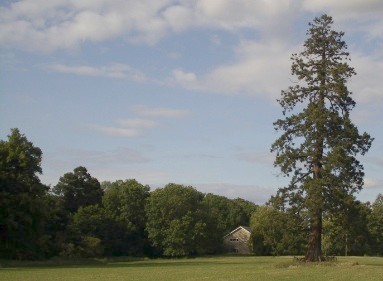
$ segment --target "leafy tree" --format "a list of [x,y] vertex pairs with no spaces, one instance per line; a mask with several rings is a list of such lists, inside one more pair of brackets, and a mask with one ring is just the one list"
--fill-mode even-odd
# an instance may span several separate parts
[[119,237],[114,236],[115,238],[113,243],[114,245],[112,253],[114,255],[141,255],[149,249],[147,235],[145,229],[146,223],[145,204],[148,197],[150,188],[139,183],[133,179],[123,181],[121,180],[110,183],[103,198],[103,205],[106,211],[112,220],[114,220],[117,227],[116,232],[120,233]]
[[290,213],[284,212],[276,209],[270,206],[261,206],[252,214],[250,224],[252,231],[252,236],[253,250],[256,255],[284,255],[288,254],[293,255],[301,254],[303,249],[304,233],[304,221],[298,216],[294,216]]
[[323,227],[323,248],[325,253],[329,255],[362,255],[370,253],[370,248],[369,244],[370,240],[370,236],[368,228],[368,218],[370,214],[370,209],[367,204],[364,204],[359,201],[355,201],[352,197],[349,201],[345,203],[344,208],[348,211],[334,213],[324,214]]
[[256,210],[258,206],[252,202],[245,200],[241,198],[237,198],[230,201],[233,203],[229,213],[232,220],[232,227],[236,227],[239,225],[245,226],[249,226],[250,220],[252,213]]
[[371,237],[371,245],[372,253],[382,256],[383,256],[383,194],[379,194],[376,199],[374,203],[372,205],[371,213],[369,217],[369,221],[368,226]]
[[355,157],[359,154],[364,155],[370,147],[373,139],[366,133],[360,134],[350,119],[350,112],[355,104],[346,85],[347,80],[356,73],[348,64],[347,44],[342,39],[344,33],[335,31],[331,29],[333,22],[331,16],[323,15],[309,24],[308,37],[304,44],[304,50],[299,54],[292,54],[292,73],[298,80],[296,84],[283,91],[279,102],[283,109],[284,119],[277,120],[274,124],[276,130],[284,132],[272,145],[271,151],[276,153],[275,166],[279,166],[282,172],[287,176],[292,175],[290,185],[279,190],[279,196],[283,196],[290,206],[307,210],[310,226],[310,232],[305,259],[309,261],[317,261],[322,259],[321,241],[322,231],[322,217],[324,211],[336,211],[343,210],[343,202],[351,195],[360,190],[363,185],[363,167]]
[[113,237],[115,233],[115,223],[107,214],[104,208],[99,205],[89,205],[84,207],[80,207],[74,215],[67,229],[67,240],[60,255],[62,255],[71,257],[72,256],[90,257],[99,256],[104,253],[104,248],[109,246],[106,242],[111,236]]
[[147,220],[147,227],[148,235],[154,246],[166,256],[186,256],[204,253],[205,249],[204,244],[207,238],[205,217],[206,216],[201,205],[204,195],[193,188],[175,184],[169,184],[163,188],[153,191],[150,196],[146,206]]
[[239,226],[249,226],[251,213],[258,207],[253,203],[239,198],[235,199],[230,199],[226,197],[209,193],[204,197],[203,202],[206,214],[207,214],[205,219],[208,229],[210,242],[206,248],[209,253],[216,253],[223,250],[222,245],[223,237],[231,231]]
[[41,165],[42,153],[40,148],[36,147],[17,129],[12,129],[7,141],[0,141],[0,246],[0,256],[6,258],[16,258],[23,259],[40,257],[44,255],[43,251],[45,247],[46,238],[44,234],[44,223],[47,216],[47,205],[45,200],[48,188],[40,182],[38,175],[42,173]]
[[53,189],[54,193],[62,197],[63,208],[70,213],[73,213],[77,211],[79,207],[97,204],[101,203],[101,200],[103,195],[103,191],[98,180],[90,175],[85,167],[79,167],[75,168],[73,172],[66,173],[64,176],[60,177],[58,184]]
[[239,226],[248,226],[250,221],[251,214],[255,211],[258,206],[251,202],[240,198],[234,199],[230,199],[226,197],[222,196],[216,195],[209,193],[204,197],[203,202],[209,215],[213,221],[217,226],[217,228],[222,236],[226,234]]
[[51,257],[59,255],[61,251],[67,237],[67,227],[69,223],[68,213],[62,208],[62,201],[60,197],[55,195],[49,192],[46,197],[46,203],[48,207],[48,215],[46,219],[45,229],[44,232],[48,239],[47,241],[46,257]]

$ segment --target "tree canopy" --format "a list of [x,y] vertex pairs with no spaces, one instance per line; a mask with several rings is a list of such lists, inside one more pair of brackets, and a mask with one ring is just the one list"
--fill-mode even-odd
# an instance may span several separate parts
[[0,256],[8,258],[35,258],[44,254],[42,245],[44,241],[44,222],[48,212],[45,197],[48,187],[41,183],[38,175],[42,173],[41,165],[42,151],[31,142],[17,129],[12,129],[7,141],[0,141],[0,246]]
[[112,221],[114,221],[116,226],[114,230],[113,239],[112,253],[122,255],[143,255],[149,248],[146,230],[146,217],[145,208],[146,202],[150,194],[150,188],[139,183],[135,179],[125,180],[126,181],[119,180],[109,184],[102,201],[106,212]]
[[146,207],[147,219],[147,224],[146,228],[148,232],[149,238],[152,242],[154,246],[166,256],[186,256],[199,253],[203,253],[202,243],[207,239],[205,230],[207,225],[204,219],[203,209],[201,207],[204,195],[193,188],[175,184],[169,184],[162,189],[158,189],[153,192],[150,197]]
[[54,187],[53,191],[63,199],[63,205],[64,209],[73,214],[79,207],[86,206],[101,203],[103,192],[100,184],[98,180],[90,175],[85,167],[80,166],[75,168],[73,172],[66,173],[59,180],[58,184]]

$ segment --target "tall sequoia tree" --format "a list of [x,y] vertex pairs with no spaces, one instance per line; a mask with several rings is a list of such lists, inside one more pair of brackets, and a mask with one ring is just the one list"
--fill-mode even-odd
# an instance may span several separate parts
[[338,32],[331,29],[333,22],[331,16],[324,15],[309,23],[308,37],[304,43],[304,47],[301,53],[292,55],[292,73],[298,82],[281,93],[281,97],[278,101],[283,109],[284,118],[277,120],[274,124],[276,130],[284,132],[272,146],[271,151],[276,153],[274,165],[279,166],[283,174],[292,177],[289,186],[280,189],[277,196],[282,197],[290,207],[307,212],[310,227],[307,250],[305,257],[306,261],[321,261],[323,257],[321,249],[322,221],[323,212],[342,211],[343,202],[352,198],[353,194],[362,189],[364,176],[363,167],[355,157],[359,154],[364,155],[369,149],[373,140],[367,133],[360,134],[350,119],[350,111],[356,106],[346,85],[347,80],[356,74],[353,68],[348,65],[349,57],[346,44],[342,39],[344,32]]

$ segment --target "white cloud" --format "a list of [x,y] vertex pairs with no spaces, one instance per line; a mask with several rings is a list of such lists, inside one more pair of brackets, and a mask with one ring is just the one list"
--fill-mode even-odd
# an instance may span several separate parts
[[129,128],[113,127],[101,126],[97,125],[94,125],[89,127],[103,134],[115,137],[135,137],[139,136],[143,134],[143,131],[137,128]]
[[170,81],[180,85],[188,89],[195,90],[201,90],[205,88],[197,78],[196,74],[192,72],[186,72],[180,69],[175,69],[174,71],[173,69],[171,76]]
[[129,41],[153,44],[171,32],[179,32],[192,28],[213,28],[234,31],[241,28],[253,28],[268,27],[266,34],[270,33],[270,28],[274,26],[273,31],[282,32],[288,26],[287,22],[295,12],[293,0],[286,0],[277,2],[262,0],[255,1],[249,0],[232,1],[228,0],[212,1],[201,0],[197,1],[147,0],[136,1],[114,0],[81,1],[69,0],[23,0],[3,6],[0,11],[0,44],[11,47],[15,47],[33,51],[49,51],[76,48],[85,42],[99,42],[119,38],[125,38]]
[[380,189],[383,193],[383,179],[379,179],[367,178],[364,180],[365,186],[365,188],[370,189]]
[[325,12],[334,17],[335,22],[345,22],[351,32],[357,31],[369,35],[370,38],[381,38],[383,35],[383,19],[382,15],[383,11],[383,1],[379,0],[339,0],[335,1],[329,0],[303,0],[302,7],[309,12],[323,13]]
[[[370,155],[367,158],[366,162],[367,162],[375,166],[376,166],[377,169],[381,170],[383,167],[383,159],[379,157],[378,158],[375,154],[374,156]],[[378,150],[380,149],[378,146]],[[380,147],[382,147],[381,144]]]
[[231,95],[243,94],[267,97],[274,99],[279,96],[280,92],[290,84],[290,63],[289,58],[293,49],[284,43],[279,41],[264,41],[260,42],[247,40],[249,41],[242,41],[236,49],[236,53],[238,58],[237,62],[230,64],[219,66],[199,79],[195,73],[188,72],[181,70],[173,70],[171,80],[188,89],[196,90],[200,90]]
[[119,119],[118,122],[123,128],[134,129],[147,129],[157,127],[159,126],[159,123],[155,121],[151,120],[135,118],[131,118],[133,119]]
[[225,91],[231,94],[246,93],[244,94],[271,96],[276,97],[289,81],[290,71],[289,69],[290,65],[289,58],[291,53],[289,48],[281,42],[266,42],[244,41],[238,46],[236,51],[239,58],[239,62],[229,65],[224,65],[217,68],[212,72],[207,75],[206,79],[208,84],[219,91],[223,92]]
[[73,66],[61,64],[57,64],[47,65],[46,69],[61,73],[88,76],[96,76],[112,78],[123,79],[127,78],[138,82],[142,82],[147,80],[144,74],[139,71],[132,68],[128,65],[119,63],[112,63],[105,66],[100,66],[76,65]]
[[259,31],[263,37],[291,37],[292,24],[301,11],[322,12],[327,11],[336,18],[355,21],[363,26],[363,30],[373,37],[381,37],[383,33],[382,20],[383,2],[379,0],[304,0],[300,1],[288,0],[279,1],[257,0],[215,0],[180,1],[166,0],[143,0],[139,1],[129,0],[84,0],[80,1],[72,0],[22,0],[8,4],[3,4],[0,10],[0,44],[11,48],[15,47],[32,51],[52,51],[60,49],[67,49],[78,48],[85,42],[99,42],[119,38],[134,42],[154,44],[171,32],[180,32],[193,28],[206,28],[233,31],[241,29],[251,29]]
[[191,7],[184,6],[178,5],[173,5],[175,6],[171,6],[164,10],[163,15],[163,17],[173,31],[179,32],[184,30],[189,27],[193,25],[193,22],[197,21],[196,20],[195,15]]
[[150,43],[154,42],[164,35],[166,28],[166,22],[158,16],[158,12],[171,2],[158,0],[127,1],[121,0],[108,1],[104,0],[90,1],[58,0],[54,1],[34,0],[23,0],[3,7],[0,11],[0,43],[7,45],[35,51],[49,51],[79,47],[84,42],[99,42],[123,36],[127,36],[131,40],[140,40]]
[[140,136],[144,134],[145,130],[154,128],[159,126],[158,122],[151,120],[135,118],[129,119],[120,119],[116,121],[120,126],[118,127],[109,127],[107,126],[93,125],[89,127],[101,133],[111,136],[120,137],[135,137]]
[[[108,126],[92,125],[88,127],[91,129],[97,131],[103,134],[115,137],[136,137],[144,135],[148,130],[160,127],[163,125],[156,120],[143,118],[132,118],[122,119],[122,118],[115,121],[119,126]],[[181,110],[168,108],[150,107],[145,106],[141,105],[136,105],[131,108],[136,115],[151,118],[182,118],[190,114],[190,112],[186,110]]]
[[236,154],[236,158],[240,160],[252,163],[255,163],[263,165],[272,166],[274,162],[274,155],[271,153],[252,151],[243,151]]
[[383,81],[382,77],[383,69],[383,56],[368,55],[357,53],[351,54],[352,60],[352,64],[357,72],[357,76],[353,77],[350,83],[350,89],[354,92],[356,101],[364,103],[383,104]]
[[379,0],[339,0],[335,1],[329,0],[303,0],[303,7],[309,11],[316,12],[325,10],[329,10],[330,13],[339,16],[352,17],[356,14],[367,13],[378,13],[383,11],[383,2]]
[[[129,41],[153,44],[171,32],[180,32],[194,28],[204,28],[225,30],[231,32],[243,29],[250,29],[260,33],[261,40],[242,40],[236,48],[237,61],[229,64],[218,65],[207,73],[198,73],[179,67],[174,69],[171,74],[171,82],[178,84],[187,89],[229,94],[243,94],[268,96],[274,99],[289,84],[290,74],[290,53],[298,51],[291,43],[293,35],[291,29],[297,14],[307,11],[318,13],[329,12],[337,21],[349,23],[348,28],[352,33],[355,29],[361,33],[380,40],[383,36],[383,20],[381,16],[383,9],[383,0],[342,0],[338,1],[322,0],[283,1],[251,0],[240,0],[236,1],[224,0],[211,1],[203,0],[194,1],[150,0],[135,1],[113,0],[78,1],[70,0],[23,0],[2,6],[0,13],[0,44],[11,47],[16,47],[36,51],[47,51],[80,47],[85,42],[99,42],[120,37]],[[382,71],[382,59],[367,55],[353,57],[357,65],[357,72],[367,79],[355,80],[355,92],[361,93],[360,98],[369,101],[383,96],[379,92],[381,80],[376,78]],[[148,81],[147,76],[125,64],[116,64],[100,66],[54,64],[48,67],[52,70],[65,73],[118,78],[127,78],[136,81]],[[217,37],[213,38],[214,42],[218,42]]]
[[156,107],[149,107],[141,105],[137,105],[132,107],[132,109],[136,114],[140,116],[151,117],[155,117],[176,118],[181,118],[189,115],[191,111],[179,109],[166,108]]
[[[291,13],[294,2],[290,0],[278,1],[257,0],[259,1],[240,0],[236,1],[224,0],[213,1],[201,0],[196,3],[196,9],[198,17],[202,23],[209,26],[213,26],[229,30],[234,30],[240,28],[254,28],[265,27],[270,24],[283,26],[283,23],[287,15]],[[279,18],[279,20],[275,22],[275,18]]]

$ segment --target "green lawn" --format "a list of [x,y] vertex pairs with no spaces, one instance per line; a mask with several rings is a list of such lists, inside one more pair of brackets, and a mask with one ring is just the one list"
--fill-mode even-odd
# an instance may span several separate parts
[[30,263],[25,264],[21,263],[16,266],[0,265],[0,281],[42,281],[47,280],[51,281],[68,280],[88,281],[109,280],[117,281],[124,280],[146,280],[150,281],[173,280],[233,280],[237,281],[244,280],[324,280],[328,281],[335,280],[383,280],[383,258],[371,257],[354,257],[340,258],[334,263],[310,264],[310,265],[295,263],[291,257],[206,257],[202,258],[170,260],[164,259],[148,260],[118,261],[102,260],[98,261],[92,260],[76,264],[54,265],[47,263],[40,263],[36,264]]

